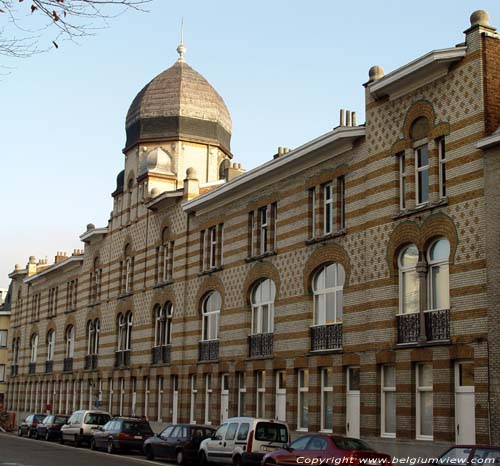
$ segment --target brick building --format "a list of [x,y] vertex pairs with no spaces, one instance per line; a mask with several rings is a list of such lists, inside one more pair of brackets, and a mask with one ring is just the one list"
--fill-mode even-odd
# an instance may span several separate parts
[[42,409],[68,413],[79,407],[99,405],[114,413],[145,415],[154,422],[202,422],[216,425],[229,416],[244,414],[286,419],[294,432],[323,431],[362,437],[394,453],[400,446],[419,445],[427,452],[434,445],[449,442],[500,443],[500,364],[498,278],[500,274],[499,152],[500,90],[500,39],[484,11],[473,12],[463,44],[429,53],[386,75],[380,66],[371,67],[366,85],[366,124],[357,126],[353,113],[341,113],[341,125],[294,150],[283,148],[268,162],[246,173],[232,158],[230,147],[231,119],[224,102],[207,81],[184,62],[184,45],[178,46],[179,60],[140,91],[130,107],[126,122],[125,168],[117,177],[112,214],[106,227],[89,225],[81,237],[85,248],[68,256],[59,252],[53,265],[31,257],[26,267],[17,266],[11,274],[11,316],[8,408],[20,413]]

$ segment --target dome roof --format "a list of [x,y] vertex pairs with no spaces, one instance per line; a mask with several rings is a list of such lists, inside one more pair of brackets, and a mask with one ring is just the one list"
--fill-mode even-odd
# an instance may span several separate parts
[[131,147],[139,142],[150,141],[183,139],[212,144],[220,146],[225,152],[230,153],[231,121],[229,112],[222,98],[208,82],[207,80],[182,60],[178,60],[174,65],[157,76],[140,91],[131,104],[126,118],[127,148]]

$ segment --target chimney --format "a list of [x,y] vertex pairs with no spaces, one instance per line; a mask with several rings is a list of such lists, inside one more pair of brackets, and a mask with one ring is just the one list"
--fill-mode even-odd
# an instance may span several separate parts
[[66,252],[58,251],[56,254],[54,261],[55,264],[58,264],[67,259],[68,257]]
[[346,126],[348,127],[357,126],[356,113],[356,112],[348,110],[341,109],[340,112],[340,119],[339,126],[342,127]]
[[192,167],[191,167],[186,170],[186,177],[184,180],[183,198],[187,201],[196,197],[200,194],[199,183],[197,176],[196,170]]
[[241,163],[231,163],[226,170],[226,180],[229,181],[239,176],[245,172],[243,168]]
[[278,152],[273,156],[273,160],[274,159],[284,156],[282,155],[285,155],[291,151],[291,149],[286,147],[280,147],[282,146],[278,147]]

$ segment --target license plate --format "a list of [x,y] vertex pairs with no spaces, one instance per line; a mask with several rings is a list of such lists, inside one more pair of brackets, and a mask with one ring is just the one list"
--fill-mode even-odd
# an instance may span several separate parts
[[143,437],[141,436],[134,436],[134,439],[141,440],[142,440]]
[[276,449],[271,446],[261,446],[261,450],[264,451],[268,452],[275,451],[275,450]]

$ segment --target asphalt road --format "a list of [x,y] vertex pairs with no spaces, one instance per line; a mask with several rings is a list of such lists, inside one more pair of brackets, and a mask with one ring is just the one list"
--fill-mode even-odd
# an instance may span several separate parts
[[18,437],[10,434],[0,434],[0,466],[127,466],[152,465],[171,466],[173,463],[146,460],[143,456],[132,454],[115,454],[111,455],[105,452],[92,451],[84,447],[78,448],[68,445],[61,445],[57,443]]

